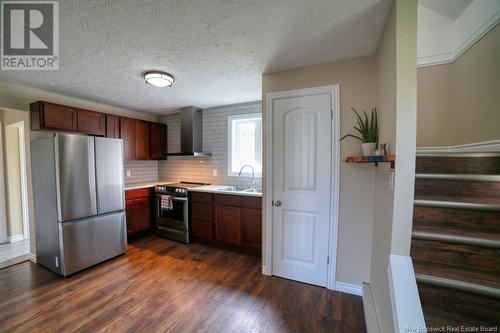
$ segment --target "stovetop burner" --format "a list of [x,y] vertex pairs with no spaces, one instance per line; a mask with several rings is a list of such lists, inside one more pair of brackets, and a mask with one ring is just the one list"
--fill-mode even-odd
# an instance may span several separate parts
[[187,189],[200,186],[209,185],[208,183],[190,182],[181,182],[177,183],[164,185],[166,187],[183,188],[187,188]]

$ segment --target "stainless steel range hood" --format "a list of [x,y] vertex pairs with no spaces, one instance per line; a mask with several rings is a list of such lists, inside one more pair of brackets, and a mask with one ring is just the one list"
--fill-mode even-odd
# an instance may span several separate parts
[[181,108],[181,151],[178,153],[168,153],[167,156],[183,156],[206,157],[212,156],[212,153],[203,152],[203,119],[202,110],[193,106]]

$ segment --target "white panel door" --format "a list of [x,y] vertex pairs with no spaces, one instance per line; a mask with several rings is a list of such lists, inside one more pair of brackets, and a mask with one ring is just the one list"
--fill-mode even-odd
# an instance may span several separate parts
[[273,216],[273,274],[283,277],[326,287],[327,280],[331,195],[331,139],[332,135],[331,114],[331,94],[324,93],[311,95],[275,99],[273,103],[273,197],[274,201]]

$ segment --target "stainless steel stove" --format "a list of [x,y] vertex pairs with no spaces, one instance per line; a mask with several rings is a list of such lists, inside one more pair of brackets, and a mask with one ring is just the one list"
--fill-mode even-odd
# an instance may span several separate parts
[[206,185],[205,183],[185,182],[171,184],[159,185],[155,186],[156,198],[155,202],[156,216],[156,232],[158,236],[179,241],[186,243],[190,243],[189,216],[189,211],[188,190],[191,188]]

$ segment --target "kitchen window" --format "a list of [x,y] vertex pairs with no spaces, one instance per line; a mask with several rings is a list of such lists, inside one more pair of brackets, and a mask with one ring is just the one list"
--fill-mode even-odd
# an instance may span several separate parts
[[[228,117],[228,176],[238,176],[241,167],[245,165],[250,165],[254,168],[255,176],[262,176],[262,117],[261,113],[238,115]],[[251,176],[251,172],[250,168],[245,168],[241,176]]]

